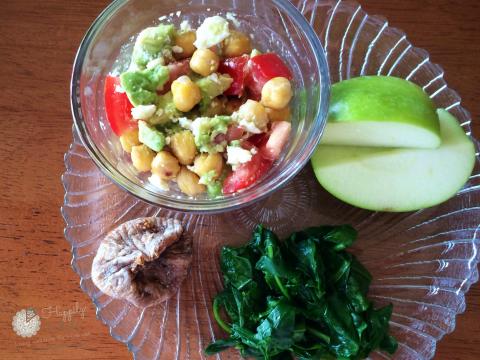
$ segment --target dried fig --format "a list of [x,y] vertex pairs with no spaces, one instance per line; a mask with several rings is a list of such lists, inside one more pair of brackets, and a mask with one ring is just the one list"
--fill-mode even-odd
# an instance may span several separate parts
[[111,297],[127,300],[139,307],[147,307],[164,301],[174,295],[187,275],[192,260],[192,241],[191,237],[184,235],[182,225],[178,220],[172,219],[150,217],[131,220],[121,225],[112,231],[102,240],[92,265],[92,280],[100,290]]

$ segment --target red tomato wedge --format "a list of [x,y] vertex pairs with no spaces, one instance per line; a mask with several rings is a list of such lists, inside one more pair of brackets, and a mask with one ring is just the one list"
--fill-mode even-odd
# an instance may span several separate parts
[[241,165],[233,172],[226,178],[223,184],[223,194],[230,194],[246,188],[255,183],[271,168],[272,162],[263,158],[259,152],[253,156],[251,161],[247,163]]
[[266,144],[269,138],[268,134],[266,133],[262,133],[260,134],[255,134],[249,137],[248,140],[251,143],[258,148],[260,148]]
[[169,72],[169,79],[161,91],[156,92],[162,95],[170,91],[172,82],[177,79],[181,76],[190,74],[190,64],[189,66],[190,59],[185,59],[185,60],[174,62],[167,65]]
[[251,58],[248,64],[248,72],[245,84],[251,94],[256,100],[260,100],[262,89],[265,83],[275,77],[284,77],[290,80],[293,78],[291,71],[280,57],[273,53],[266,53]]
[[224,93],[225,95],[232,96],[242,96],[244,91],[245,80],[246,76],[247,64],[249,60],[249,55],[243,55],[243,56],[232,58],[228,58],[222,61],[221,62],[219,67],[218,72],[222,74],[227,74],[231,76],[233,80],[232,85]]
[[279,158],[282,151],[289,139],[291,131],[291,124],[286,121],[277,121],[272,124],[272,128],[270,136],[265,144],[260,148],[260,152],[264,158],[273,161],[277,160]]
[[113,131],[117,136],[121,136],[126,131],[137,127],[137,123],[132,119],[131,110],[133,106],[129,100],[126,93],[117,91],[121,87],[119,77],[107,76],[105,81],[104,98],[106,114],[110,125]]

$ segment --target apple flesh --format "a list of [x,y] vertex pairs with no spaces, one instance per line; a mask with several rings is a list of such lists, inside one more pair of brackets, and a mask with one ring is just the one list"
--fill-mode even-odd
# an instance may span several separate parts
[[319,145],[312,159],[312,164],[318,181],[331,194],[349,204],[369,210],[396,212],[412,211],[437,205],[451,198],[464,186],[472,172],[476,158],[474,145],[453,116],[444,110],[438,110],[440,120],[442,143],[438,149],[402,149]]
[[332,86],[331,99],[328,122],[320,144],[333,145],[429,148],[437,148],[440,144],[440,127],[435,105],[423,89],[409,81],[395,77],[381,76],[366,76],[343,81]]

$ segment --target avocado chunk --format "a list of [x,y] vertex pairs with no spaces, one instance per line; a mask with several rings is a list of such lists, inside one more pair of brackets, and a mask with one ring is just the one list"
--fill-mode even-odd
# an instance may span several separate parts
[[151,149],[157,152],[161,151],[165,145],[165,138],[164,134],[149,125],[144,121],[138,121],[139,131],[139,139],[141,143],[142,143]]
[[157,104],[157,110],[153,116],[149,120],[150,125],[163,125],[173,120],[183,116],[183,115],[175,106],[173,102],[173,96],[171,92],[169,92],[161,96],[158,96]]
[[211,170],[205,174],[201,177],[199,183],[207,186],[207,192],[210,198],[215,198],[221,195],[222,193],[222,187],[223,179],[217,179],[218,175],[215,170]]
[[165,66],[158,65],[150,69],[134,71],[128,71],[121,74],[120,78],[122,87],[126,92],[129,99],[134,106],[155,104],[158,100],[157,89],[161,89],[168,80],[169,78],[169,69]]
[[182,127],[192,131],[195,138],[195,143],[200,152],[209,153],[215,153],[224,151],[227,144],[225,141],[219,143],[215,141],[217,136],[221,134],[226,134],[228,129],[228,125],[232,122],[232,118],[229,116],[216,116],[212,118],[204,117],[200,117],[192,121],[182,117],[179,121]]
[[160,58],[172,58],[172,52],[171,52],[175,30],[174,25],[164,25],[162,24],[156,27],[150,27],[142,31],[138,36],[133,50],[131,67],[134,69],[145,69],[148,63],[153,60]]
[[228,75],[214,73],[214,74],[208,76],[200,79],[195,82],[200,89],[202,97],[200,104],[200,111],[203,112],[208,108],[213,99],[222,94],[232,85],[233,79]]

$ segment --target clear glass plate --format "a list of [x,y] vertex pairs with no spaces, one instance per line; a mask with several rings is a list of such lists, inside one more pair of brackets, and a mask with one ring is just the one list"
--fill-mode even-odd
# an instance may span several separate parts
[[[211,341],[224,335],[212,319],[211,306],[212,297],[223,287],[217,260],[220,247],[225,244],[238,244],[246,242],[255,223],[263,223],[284,236],[309,225],[350,223],[360,231],[360,238],[353,250],[374,275],[370,296],[377,304],[394,303],[391,331],[401,343],[394,359],[431,359],[434,355],[437,341],[454,330],[456,315],[465,311],[465,294],[478,279],[477,265],[479,261],[477,233],[480,215],[480,175],[478,163],[468,184],[455,198],[437,207],[413,213],[395,214],[369,212],[348,206],[327,194],[317,183],[309,165],[286,187],[271,197],[244,209],[221,215],[200,216],[166,211],[144,203],[121,190],[104,177],[87,155],[75,133],[74,140],[65,158],[66,171],[63,176],[65,200],[62,212],[66,223],[65,236],[72,246],[72,266],[80,277],[81,288],[90,296],[96,305],[98,318],[108,326],[113,337],[126,344],[136,359],[204,359],[203,349]],[[375,74],[393,75],[411,80],[423,87],[439,107],[446,108],[459,119],[466,132],[470,134],[470,115],[461,105],[460,97],[445,82],[442,68],[430,62],[427,51],[413,47],[402,31],[390,27],[384,18],[367,15],[357,3],[348,1],[306,1],[294,2],[315,28],[327,51],[332,82],[360,75]],[[171,216],[181,219],[194,238],[194,261],[190,276],[175,296],[164,304],[142,310],[122,301],[115,300],[101,293],[90,280],[91,264],[100,240],[113,228],[130,219],[153,215]],[[216,359],[238,359],[238,355],[233,351],[220,354]],[[386,354],[374,353],[372,359],[391,358]]]

